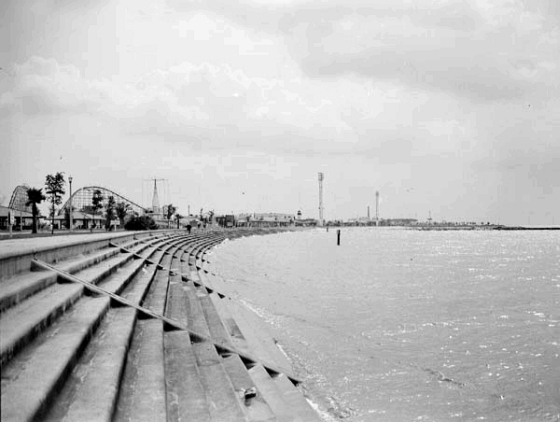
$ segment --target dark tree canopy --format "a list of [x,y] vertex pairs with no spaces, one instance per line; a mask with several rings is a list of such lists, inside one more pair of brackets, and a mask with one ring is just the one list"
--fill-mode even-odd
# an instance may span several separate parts
[[110,230],[112,221],[115,217],[115,209],[116,205],[115,201],[114,196],[109,196],[107,201],[106,208],[106,215],[105,226],[106,230]]
[[168,221],[168,228],[169,228],[172,216],[176,213],[177,209],[178,208],[172,205],[174,204],[168,204],[166,208],[166,218]]
[[96,225],[95,220],[95,214],[96,214],[103,208],[103,204],[102,203],[104,199],[102,192],[98,189],[97,189],[93,192],[91,209],[92,219],[92,225],[90,229],[92,232],[94,225]]
[[167,207],[166,217],[169,221],[173,215],[174,215],[177,210],[177,209],[173,204],[169,204]]
[[158,228],[158,227],[153,218],[147,215],[141,216],[133,216],[126,222],[125,227],[126,230],[154,230]]
[[101,209],[103,208],[102,201],[103,203],[104,198],[101,191],[98,189],[96,189],[93,194],[92,201],[92,206],[94,213],[96,213]]
[[26,206],[32,206],[32,214],[33,222],[32,233],[37,233],[37,222],[39,214],[38,206],[42,201],[46,199],[45,195],[43,194],[42,189],[31,188],[27,190],[28,200]]
[[64,176],[62,172],[58,172],[54,175],[47,175],[45,184],[46,186],[46,192],[49,196],[49,200],[51,203],[51,208],[50,212],[52,220],[51,222],[52,226],[52,234],[54,234],[54,221],[55,211],[56,205],[60,205],[62,201],[62,197],[65,193],[64,187],[65,183]]
[[46,193],[51,197],[50,201],[54,203],[54,205],[60,205],[62,197],[65,193],[64,187],[65,183],[63,172],[59,172],[54,175],[46,175]]
[[120,224],[120,227],[123,228],[125,224],[125,219],[130,209],[130,205],[124,202],[118,202],[115,207],[116,215],[119,220]]

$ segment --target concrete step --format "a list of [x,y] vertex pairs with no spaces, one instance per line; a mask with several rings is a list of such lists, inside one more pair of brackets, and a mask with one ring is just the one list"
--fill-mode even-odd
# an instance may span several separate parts
[[234,389],[239,395],[244,405],[245,412],[250,421],[275,421],[276,418],[269,405],[267,404],[262,395],[257,389],[246,367],[239,356],[234,354],[222,355],[223,359],[222,363],[232,383]]
[[[110,310],[86,350],[83,357],[76,366],[58,398],[50,409],[46,420],[53,421],[93,420],[97,421],[110,420],[116,408],[117,397],[121,396],[120,389],[127,354],[134,355],[133,362],[138,348],[129,351],[129,346],[132,336],[136,319],[136,309],[119,307]],[[128,272],[124,275],[115,274],[112,278],[134,279],[122,293],[123,297],[138,305],[142,300],[155,273],[155,265],[148,266],[146,270],[142,260],[135,260],[122,269]],[[155,325],[147,322],[136,329],[137,339],[151,339],[152,335],[143,336],[144,332]],[[105,289],[117,293],[124,289],[110,281],[101,284]],[[161,322],[155,320],[156,334],[161,337]],[[144,383],[148,381],[148,388],[152,388],[154,383],[146,377],[141,377]],[[142,411],[141,416],[157,416],[161,414]],[[140,263],[145,271],[139,271],[129,267],[136,266]],[[138,392],[141,388],[135,383],[133,390]],[[153,402],[147,407],[151,410],[155,409]],[[144,397],[141,402],[145,405],[148,400]],[[155,360],[161,357],[151,353]],[[161,403],[166,403],[162,393]],[[152,348],[152,342],[147,346]],[[127,415],[131,413],[127,408]],[[163,346],[161,341],[160,352]],[[112,283],[115,287],[111,288]]]
[[146,266],[144,260],[140,259],[133,259],[113,273],[109,277],[98,283],[99,286],[112,293],[119,294],[121,293],[135,276],[139,272]]
[[177,251],[172,258],[169,270],[177,274],[180,274],[181,270],[181,265],[180,258],[177,256],[181,254],[179,253],[181,252]]
[[168,283],[169,276],[167,271],[163,270],[156,270],[153,281],[150,286],[149,291],[145,299],[141,305],[145,307],[158,314],[163,314],[165,306]]
[[[57,275],[47,271],[35,271],[29,272],[19,273],[5,280],[0,281],[2,288],[0,292],[0,313],[43,289],[55,283],[58,277]],[[71,257],[57,263],[57,267],[72,274],[110,258],[120,253],[119,249],[115,248],[106,248],[84,255],[79,255]],[[136,251],[141,251],[151,243],[157,242],[159,239],[142,239],[126,243],[125,247],[132,248]]]
[[191,281],[187,283],[183,283],[183,288],[185,293],[188,327],[193,330],[205,336],[210,337],[210,331],[198,296],[197,289]]
[[205,271],[198,271],[198,275],[201,282],[207,289],[208,290],[212,291],[212,292],[216,290],[216,289]]
[[224,279],[211,273],[212,272],[208,272],[204,271],[199,271],[199,275],[203,283],[208,284],[214,287],[215,291],[221,294],[226,296],[230,296],[232,292],[227,283]]
[[282,393],[275,382],[261,364],[257,364],[248,371],[257,389],[273,412],[278,422],[301,422],[306,421],[296,413],[295,409],[291,408],[290,404],[285,401]]
[[213,421],[228,422],[244,422],[248,420],[240,394],[236,392],[226,371],[222,364],[222,358],[218,354],[213,344],[206,342],[192,344],[196,359],[202,384],[206,393],[209,411]]
[[85,298],[76,305],[73,310],[58,321],[46,331],[32,344],[16,357],[7,365],[2,367],[1,409],[2,419],[8,421],[30,421],[39,418],[58,390],[62,386],[76,361],[84,349],[103,316],[108,311],[110,300],[106,296],[97,298]]
[[134,282],[128,285],[120,295],[136,304],[140,304],[144,301],[156,273],[157,268],[155,264],[145,264],[136,275]]
[[170,267],[171,259],[171,255],[167,254],[169,253],[164,252],[163,256],[162,256],[160,261],[160,265],[167,269],[171,268]]
[[[85,256],[108,247],[110,243],[123,244],[134,240],[155,237],[153,233],[98,233],[100,234],[67,236],[44,237],[24,239],[17,239],[7,242],[8,247],[0,248],[0,278],[8,278],[19,272],[27,272],[31,270],[32,259],[38,259],[54,265],[61,262],[70,257],[81,255]],[[160,232],[155,236],[161,236]]]
[[[2,420],[87,420],[145,421],[158,420],[181,421],[272,421],[289,414],[282,405],[299,409],[295,413],[308,411],[298,397],[302,393],[283,375],[271,377],[261,364],[253,362],[253,358],[276,369],[280,367],[269,347],[277,349],[272,341],[258,345],[260,351],[254,349],[255,339],[245,339],[267,334],[251,325],[255,322],[237,309],[231,313],[227,301],[198,284],[201,279],[195,265],[206,265],[205,254],[223,237],[204,235],[148,237],[138,240],[126,237],[126,243],[104,249],[83,247],[93,255],[70,257],[68,247],[63,254],[67,259],[56,266],[72,265],[77,277],[97,283],[100,287],[181,323],[212,340],[207,341],[172,327],[158,319],[148,319],[141,313],[101,294],[94,296],[80,284],[55,282],[1,313],[0,328],[27,324],[32,334],[10,334],[11,338],[23,337],[18,346],[19,353],[5,352],[7,362],[2,367]],[[255,367],[261,367],[266,376],[254,375]],[[240,358],[235,349],[252,357]],[[213,342],[232,349],[227,353]],[[94,254],[103,258],[95,262]],[[21,320],[13,319],[18,312]],[[41,276],[51,276],[46,270]],[[236,318],[245,321],[238,325]]]
[[227,331],[229,336],[232,343],[236,349],[248,351],[249,349],[248,344],[234,318],[233,318],[224,302],[230,299],[221,298],[217,293],[213,293],[209,295]]
[[0,331],[2,335],[2,340],[0,344],[1,361],[3,365],[15,355],[26,345],[76,302],[83,294],[83,286],[74,284],[70,285],[55,284],[5,312],[0,320]]
[[[91,283],[95,284],[108,277],[126,264],[135,258],[129,254],[119,254],[110,258],[100,262],[93,266],[84,269],[74,274],[75,276]],[[62,281],[65,283],[72,283],[70,282]]]
[[270,364],[274,362],[276,367],[280,368],[284,373],[292,375],[291,364],[287,358],[281,351],[267,332],[264,326],[264,322],[256,315],[241,304],[236,301],[230,299],[224,298],[222,302],[227,308],[240,330],[246,342],[243,348],[240,341],[239,349],[242,350],[246,349],[252,351],[252,354],[262,362]]
[[69,421],[110,421],[114,412],[129,344],[132,334],[136,317],[136,310],[132,308],[112,308],[104,318],[81,358],[66,382],[60,394],[54,402],[45,418],[46,422]]
[[156,263],[160,263],[161,259],[162,258],[164,254],[163,250],[155,248],[151,249],[153,250],[149,250],[140,254],[141,257],[148,259],[153,262]]
[[9,279],[1,281],[0,300],[0,312],[4,312],[11,307],[19,303],[36,293],[56,283],[58,276],[54,273],[42,271],[35,272],[19,273]]
[[158,320],[137,320],[129,352],[118,398],[114,420],[118,422],[125,421],[142,422],[163,421],[167,420],[166,392],[166,376],[164,370],[163,331],[163,323]]
[[[53,285],[4,312],[0,321],[0,328],[2,332],[1,352],[2,364],[4,364],[26,345],[31,342],[54,321],[82,297],[84,290],[82,285],[70,283]],[[143,267],[141,260],[131,260],[131,256],[112,256],[108,261],[98,263],[94,266],[78,272],[76,276],[98,280],[103,279],[107,274],[111,274],[108,279],[103,283],[103,287],[114,292],[120,292],[133,275]],[[67,268],[71,265],[75,268],[83,265],[74,259],[65,263]],[[126,264],[121,270],[111,275],[114,267],[118,267],[124,263]],[[97,253],[93,260],[97,261],[98,257],[107,256],[103,253]]]
[[306,399],[302,391],[297,388],[284,374],[279,374],[277,377],[273,378],[284,400],[290,407],[303,421],[310,422],[321,422],[321,419],[315,410],[310,405]]
[[183,331],[172,331],[164,333],[165,355],[165,374],[167,390],[168,416],[168,422],[185,421],[209,422],[213,420],[209,408],[205,389],[201,377],[189,334]]
[[234,348],[231,338],[212,301],[208,294],[198,297],[210,334],[210,336],[215,343],[231,348]]
[[[68,283],[58,283],[46,288],[3,313],[0,322],[0,327],[3,339],[0,347],[1,361],[5,362],[15,354],[38,334],[51,324],[54,320],[75,303],[84,294],[84,287],[78,284]],[[103,286],[114,292],[119,292],[142,265],[141,260],[133,260],[132,255],[116,255],[93,266],[77,272],[76,276],[90,282],[96,283],[108,277]]]
[[188,311],[187,307],[188,305],[187,290],[192,288],[182,281],[179,276],[171,276],[168,291],[165,313],[167,317],[188,325],[189,325],[188,316]]

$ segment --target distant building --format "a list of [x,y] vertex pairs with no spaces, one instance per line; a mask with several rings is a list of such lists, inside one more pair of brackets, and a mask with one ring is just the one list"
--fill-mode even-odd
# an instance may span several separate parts
[[[32,214],[29,212],[11,209],[13,217],[15,221],[13,227],[21,227],[25,229],[31,228],[32,224]],[[4,230],[8,229],[8,218],[10,207],[0,206],[0,229]]]
[[279,213],[244,213],[242,214],[235,215],[234,225],[238,227],[264,227],[287,226],[293,225],[296,220],[295,216],[291,214]]
[[[105,223],[105,217],[99,213],[95,214],[90,214],[80,211],[74,210],[72,216],[73,229],[90,229],[92,226],[98,228],[104,227]],[[55,216],[54,221],[55,229],[65,228],[70,219],[63,212],[63,208],[59,214]],[[47,224],[51,223],[51,219],[47,219]],[[115,226],[119,224],[117,219]]]
[[296,226],[313,227],[318,225],[318,219],[308,218],[306,219],[302,219],[296,220],[295,224]]
[[396,219],[389,219],[381,220],[381,225],[390,226],[407,226],[419,224],[417,219],[409,218],[398,218]]

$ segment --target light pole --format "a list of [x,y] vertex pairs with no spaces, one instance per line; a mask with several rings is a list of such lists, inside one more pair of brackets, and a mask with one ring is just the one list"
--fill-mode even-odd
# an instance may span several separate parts
[[70,207],[69,214],[69,231],[72,232],[73,230],[73,216],[72,197],[72,180],[73,180],[72,176],[69,176],[68,180],[69,180],[70,193],[69,204],[69,209]]

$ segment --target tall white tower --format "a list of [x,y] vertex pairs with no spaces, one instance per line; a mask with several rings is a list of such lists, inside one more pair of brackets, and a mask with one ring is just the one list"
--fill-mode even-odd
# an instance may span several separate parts
[[161,209],[158,191],[157,184],[158,181],[166,181],[166,179],[158,179],[154,177],[155,178],[149,179],[144,179],[146,180],[153,181],[154,185],[153,189],[152,204],[152,211],[154,214],[158,214],[162,213],[162,209]]
[[152,211],[155,213],[159,213],[160,206],[158,193],[157,188],[157,182],[155,178],[154,179],[154,186],[152,202]]
[[319,193],[319,226],[323,226],[324,224],[323,209],[323,184],[324,176],[322,172],[318,172]]
[[379,191],[376,191],[376,195],[375,193],[376,199],[376,215],[375,222],[376,226],[379,226]]

